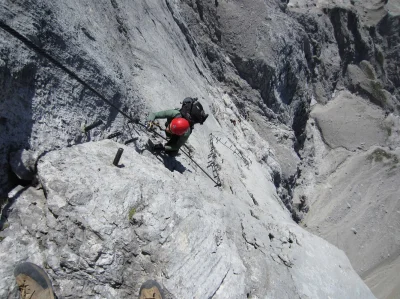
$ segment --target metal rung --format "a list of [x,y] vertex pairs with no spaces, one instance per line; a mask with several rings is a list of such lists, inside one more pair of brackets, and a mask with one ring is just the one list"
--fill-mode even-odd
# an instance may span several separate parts
[[120,136],[121,134],[122,136],[122,132],[118,132],[120,131],[113,133],[109,135],[105,138],[110,139]]

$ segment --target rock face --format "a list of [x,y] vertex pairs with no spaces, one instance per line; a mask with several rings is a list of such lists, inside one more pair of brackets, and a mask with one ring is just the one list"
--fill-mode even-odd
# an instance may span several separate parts
[[[399,192],[395,184],[398,178],[399,144],[398,125],[399,117],[391,114],[387,116],[380,108],[352,95],[347,92],[341,92],[335,99],[323,107],[316,105],[311,114],[313,118],[307,129],[310,140],[313,140],[313,147],[306,147],[303,152],[309,155],[306,161],[303,176],[295,193],[295,201],[300,202],[300,198],[306,196],[310,211],[302,222],[312,231],[323,237],[345,251],[356,270],[379,298],[397,298],[399,281],[393,277],[393,271],[399,268],[396,259],[398,255],[400,226],[398,200]],[[309,169],[309,163],[316,166]]]
[[[346,298],[375,298],[354,271],[343,252],[296,225],[282,208],[272,183],[267,181],[257,190],[265,195],[253,194],[253,201],[247,193],[233,187],[234,195],[229,187],[214,188],[212,182],[197,169],[189,165],[187,159],[179,157],[175,164],[184,164],[185,170],[171,172],[154,156],[145,150],[141,156],[131,147],[122,146],[124,152],[118,168],[111,163],[120,144],[106,140],[53,151],[39,160],[38,167],[43,190],[37,190],[33,187],[17,188],[10,193],[15,202],[9,218],[10,226],[2,232],[3,240],[0,244],[0,258],[2,260],[0,298],[17,295],[12,271],[16,263],[27,259],[44,267],[52,279],[58,298],[126,298],[135,296],[142,282],[151,277],[159,279],[171,294],[171,298],[261,298],[325,297]],[[255,163],[241,169],[244,177],[263,170]],[[240,176],[233,175],[232,186],[238,186]],[[231,174],[240,170],[231,168]]]
[[[399,100],[399,6],[395,1],[367,0],[215,1],[171,0],[51,1],[45,0],[5,1],[0,9],[0,202],[9,201],[2,210],[1,231],[2,296],[17,296],[11,270],[20,260],[30,260],[46,268],[55,282],[58,295],[63,297],[124,298],[135,294],[141,282],[156,275],[177,298],[188,297],[249,298],[280,298],[305,297],[366,298],[372,295],[354,273],[343,252],[296,226],[291,217],[345,251],[356,270],[380,299],[396,295],[399,283],[393,274],[398,268],[399,229],[395,186],[400,135]],[[196,126],[188,145],[192,155],[222,186],[219,190],[185,155],[176,161],[164,157],[155,158],[143,150],[148,137],[140,125],[131,124],[122,114],[145,120],[147,112],[175,108],[187,96],[198,97],[210,116],[204,126]],[[55,64],[10,33],[9,26],[54,58]],[[121,167],[117,168],[110,164],[119,145],[125,149]],[[126,147],[120,145],[133,138],[138,140]],[[104,141],[113,133],[120,133],[112,141]],[[381,219],[389,229],[376,223]],[[83,130],[95,123],[93,130]]]
[[367,149],[375,145],[379,145],[384,146],[389,135],[389,129],[384,123],[385,118],[384,111],[362,99],[353,95],[348,92],[342,92],[332,101],[324,106],[317,105],[312,111],[311,115],[314,119],[323,137],[326,144],[333,149],[342,147],[350,151],[354,151],[358,149]]
[[[300,154],[304,159],[300,167],[301,172],[294,195],[294,205],[298,210],[298,220],[309,211],[303,222],[311,231],[321,236],[345,251],[356,270],[367,283],[376,296],[380,298],[397,298],[399,282],[392,271],[397,271],[399,242],[397,236],[400,232],[397,201],[399,194],[392,181],[397,175],[397,166],[399,142],[398,92],[400,88],[392,71],[394,65],[398,65],[398,58],[393,51],[393,46],[398,45],[397,30],[398,9],[397,4],[387,5],[378,1],[368,1],[352,5],[344,1],[337,7],[327,7],[333,25],[341,59],[343,79],[339,80],[332,101],[325,105],[315,105],[312,109],[306,131],[307,141]],[[300,5],[295,9],[300,10],[305,9]]]
[[[377,290],[382,297],[396,298],[398,292],[398,280],[394,278],[392,271],[398,271],[398,251],[400,244],[399,232],[400,228],[399,216],[400,208],[398,200],[399,192],[395,185],[399,178],[399,151],[392,152],[384,148],[376,147],[347,159],[323,184],[318,186],[318,193],[320,200],[316,201],[306,220],[307,226],[313,231],[318,231],[320,235],[332,243],[345,250],[357,272],[365,279],[370,286]],[[381,276],[387,276],[386,280]]]

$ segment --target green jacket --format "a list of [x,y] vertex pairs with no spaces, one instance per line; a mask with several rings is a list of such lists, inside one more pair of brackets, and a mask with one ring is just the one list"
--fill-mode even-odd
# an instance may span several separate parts
[[[192,132],[192,128],[189,128],[189,129],[185,134],[181,136],[170,134],[167,133],[167,137],[169,137],[169,141],[166,143],[165,148],[166,151],[178,151],[183,144],[187,141],[189,137]],[[171,123],[172,119],[179,115],[180,115],[180,111],[175,109],[169,109],[171,110],[166,110],[157,112],[155,113],[151,113],[148,117],[148,122],[153,121],[156,119],[160,119],[167,118],[167,123]]]

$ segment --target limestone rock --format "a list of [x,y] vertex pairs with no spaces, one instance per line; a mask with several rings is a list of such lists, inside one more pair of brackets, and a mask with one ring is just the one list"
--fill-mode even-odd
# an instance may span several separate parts
[[399,281],[394,281],[393,273],[398,267],[397,254],[400,243],[400,226],[398,221],[400,205],[397,199],[399,195],[398,189],[394,187],[393,183],[399,180],[399,151],[391,151],[385,148],[375,147],[366,152],[354,156],[345,161],[337,171],[330,176],[321,184],[317,188],[318,199],[304,221],[311,231],[318,231],[318,234],[344,250],[351,261],[353,266],[363,279],[382,297],[396,294]]
[[25,150],[19,150],[21,151],[14,152],[10,154],[10,165],[13,172],[17,175],[19,179],[31,181],[33,179],[35,172],[35,163],[36,161],[34,152]]
[[388,134],[383,125],[385,117],[384,113],[380,109],[376,108],[367,102],[347,92],[341,92],[335,99],[325,106],[321,107],[315,107],[311,114],[315,119],[317,124],[321,131],[325,142],[332,148],[342,147],[353,151],[358,148],[367,149],[374,145],[384,145],[387,138]]
[[[2,294],[17,294],[10,273],[17,260],[28,259],[45,267],[56,282],[57,292],[64,297],[123,298],[132,296],[146,276],[157,276],[179,298],[189,294],[193,297],[239,298],[268,296],[272,298],[313,297],[365,297],[372,296],[352,271],[343,253],[296,226],[290,218],[297,207],[305,215],[300,199],[305,195],[311,216],[319,198],[325,203],[324,184],[348,182],[334,177],[346,167],[378,146],[391,156],[399,145],[399,7],[396,1],[367,0],[215,1],[172,0],[52,1],[44,0],[6,1],[0,8],[0,19],[48,53],[82,80],[75,80],[1,28],[0,37],[0,200],[17,184],[9,163],[18,164],[20,159],[9,161],[10,153],[28,148],[42,157],[39,178],[44,187],[44,195],[32,188],[18,188],[8,195],[11,208],[0,258],[8,261],[1,273]],[[213,185],[185,156],[173,160],[163,156],[156,159],[145,150],[147,135],[141,127],[128,122],[115,108],[144,122],[148,112],[174,108],[187,96],[197,96],[210,116],[205,124],[193,132],[188,145],[194,158],[222,181],[222,196],[218,198]],[[367,281],[373,281],[375,289],[397,291],[389,285],[397,281],[378,273],[392,259],[382,260],[375,255],[369,250],[360,250],[362,258],[377,261]],[[132,148],[126,147],[119,169],[110,165],[117,148],[131,138],[139,138]],[[363,222],[344,228],[353,238],[363,237]],[[339,200],[348,211],[357,206],[350,199],[352,194],[343,193]],[[325,218],[314,232],[326,236],[325,229],[331,218]],[[113,132],[122,132],[113,142],[89,143],[105,139]],[[85,133],[80,129],[99,120],[101,125]],[[92,92],[92,87],[114,105],[114,109]],[[391,226],[394,218],[391,214],[385,220]],[[386,238],[388,248],[397,244]],[[321,205],[329,212],[331,205]],[[356,249],[341,247],[351,253]],[[394,273],[398,260],[393,259]],[[39,224],[34,219],[47,219]]]
[[362,69],[354,65],[349,65],[347,71],[347,77],[348,81],[347,85],[350,91],[357,93],[364,96],[369,99],[373,103],[389,111],[393,111],[395,106],[392,100],[392,95],[388,91],[383,88],[383,83],[375,79],[375,71],[369,64],[365,63],[361,65]]
[[[100,296],[107,298],[125,298],[135,295],[141,283],[148,278],[156,278],[177,298],[228,298],[259,297],[284,298],[302,297],[375,298],[354,271],[342,251],[297,226],[281,208],[278,200],[266,193],[257,206],[249,203],[247,193],[232,194],[228,187],[215,188],[210,180],[199,171],[190,167],[182,174],[170,171],[155,157],[146,151],[141,155],[134,150],[111,141],[103,141],[75,146],[51,152],[39,160],[38,168],[43,191],[30,188],[17,188],[9,195],[16,200],[9,219],[10,226],[1,233],[0,254],[1,266],[0,297],[15,296],[17,290],[12,273],[17,262],[27,260],[39,264],[50,274],[58,297],[93,298]],[[120,168],[111,164],[118,147],[124,147]],[[178,158],[182,164],[187,165],[186,159]]]

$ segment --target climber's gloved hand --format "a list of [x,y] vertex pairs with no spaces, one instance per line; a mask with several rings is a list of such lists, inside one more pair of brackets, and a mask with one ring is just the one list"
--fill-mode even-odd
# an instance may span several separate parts
[[147,131],[152,131],[154,128],[154,123],[152,121],[148,121],[150,122],[147,122],[146,127]]

